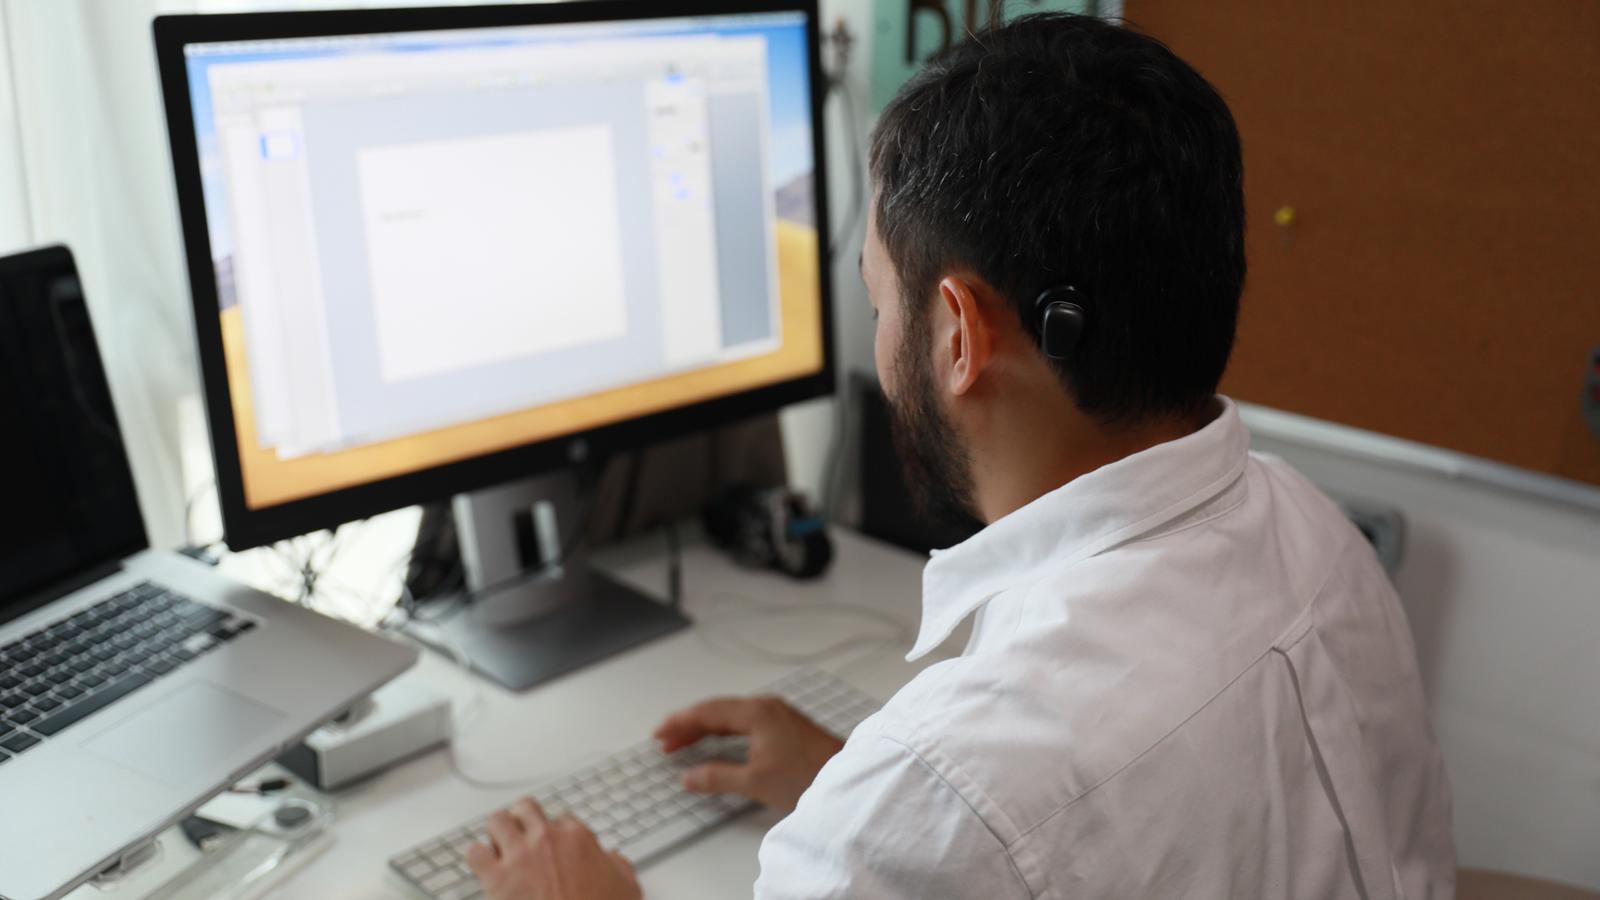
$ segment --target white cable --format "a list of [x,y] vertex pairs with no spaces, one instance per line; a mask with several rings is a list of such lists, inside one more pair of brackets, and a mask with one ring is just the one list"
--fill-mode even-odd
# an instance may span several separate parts
[[[703,643],[715,653],[737,661],[752,661],[790,665],[810,665],[836,658],[849,651],[865,647],[875,651],[907,646],[911,639],[909,629],[900,619],[883,611],[860,605],[829,602],[781,602],[761,601],[741,594],[719,592],[708,595],[708,599],[720,598],[725,602],[697,616],[697,631]],[[725,626],[744,620],[793,620],[820,615],[841,615],[882,626],[876,634],[851,636],[815,649],[796,651],[772,648],[746,638]],[[719,632],[727,632],[720,638],[731,645],[734,651],[718,646]],[[736,604],[740,607],[736,612],[726,609]]]

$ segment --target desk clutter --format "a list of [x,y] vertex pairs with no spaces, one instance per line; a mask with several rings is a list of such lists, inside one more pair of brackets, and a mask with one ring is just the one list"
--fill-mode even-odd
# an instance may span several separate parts
[[275,765],[269,765],[210,801],[179,823],[125,856],[124,861],[68,895],[66,900],[251,900],[262,896],[333,843],[334,804],[331,798]]

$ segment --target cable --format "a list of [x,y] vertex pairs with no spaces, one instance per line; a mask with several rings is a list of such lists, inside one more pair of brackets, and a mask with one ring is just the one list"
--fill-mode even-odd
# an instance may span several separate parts
[[854,437],[852,426],[856,379],[847,377],[844,391],[835,397],[834,427],[824,465],[822,480],[821,512],[828,519],[835,522],[842,520],[840,507],[845,468],[844,457]]
[[288,789],[292,784],[290,780],[285,778],[269,778],[250,784],[236,784],[227,789],[228,793],[243,794],[254,794],[263,795],[275,793]]
[[840,249],[855,233],[862,220],[866,201],[865,171],[866,161],[861,145],[856,109],[851,89],[842,77],[832,85],[840,99],[845,118],[850,159],[848,164],[851,180],[851,193],[846,215],[829,247],[828,255],[830,266],[837,261]]
[[668,550],[668,607],[675,611],[681,611],[683,605],[682,574],[682,559],[680,539],[676,523],[669,521],[663,526]]
[[[710,595],[708,599],[722,598],[724,607],[735,604],[741,607],[740,614],[734,615],[713,609],[697,616],[697,632],[710,650],[729,659],[791,665],[810,665],[831,659],[851,650],[866,647],[876,650],[909,645],[911,638],[910,630],[901,620],[880,610],[854,604],[809,602],[797,603],[762,601],[740,594],[721,592]],[[790,620],[814,617],[820,614],[841,614],[847,617],[886,626],[879,634],[852,636],[813,650],[791,651],[771,648],[739,636],[726,627],[730,621],[771,619]],[[734,651],[718,646],[715,639],[719,629],[728,632],[726,639]]]
[[213,477],[208,479],[189,494],[185,501],[183,531],[184,539],[186,546],[204,550],[209,550],[225,542],[221,538],[204,545],[200,545],[194,540],[193,517],[196,504],[209,492],[215,492],[217,488],[217,480]]
[[[645,449],[639,449],[632,452],[628,472],[624,484],[624,490],[615,525],[611,538],[613,542],[620,541],[627,533],[627,527],[637,508],[638,494],[644,466]],[[715,434],[710,437],[714,444]]]

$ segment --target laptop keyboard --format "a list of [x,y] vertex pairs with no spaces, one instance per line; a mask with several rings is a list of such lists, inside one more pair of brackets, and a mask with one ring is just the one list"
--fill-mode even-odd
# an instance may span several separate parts
[[253,619],[204,604],[146,582],[0,647],[0,765],[59,735],[63,730],[254,627]]

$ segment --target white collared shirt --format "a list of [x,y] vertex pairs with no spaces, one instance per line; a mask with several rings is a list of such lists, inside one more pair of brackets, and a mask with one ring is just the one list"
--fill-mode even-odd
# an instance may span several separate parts
[[1364,540],[1327,498],[1281,460],[1248,453],[1248,435],[1226,398],[1217,418],[1198,432],[1110,464],[1049,493],[932,559],[924,573],[924,618],[911,658],[927,653],[975,611],[980,615],[965,654],[926,669],[861,726],[761,847],[757,898],[780,898],[1410,898],[1453,898],[1455,873],[1448,785],[1431,731],[1408,626],[1395,593]]

